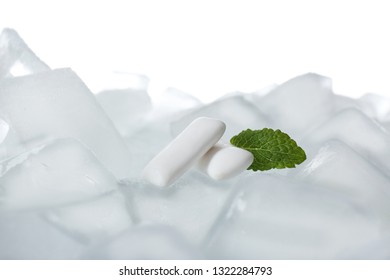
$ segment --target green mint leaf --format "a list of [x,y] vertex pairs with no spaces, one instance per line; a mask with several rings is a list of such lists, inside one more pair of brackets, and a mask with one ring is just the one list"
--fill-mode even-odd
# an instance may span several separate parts
[[306,155],[303,149],[297,145],[297,143],[286,134],[278,130],[274,130],[269,128],[265,128],[260,130],[254,130],[248,129],[231,138],[230,143],[237,147],[250,151],[255,156],[252,165],[247,169],[255,171],[261,170],[262,171],[274,168],[280,169],[285,168],[292,168],[301,163],[306,159]]

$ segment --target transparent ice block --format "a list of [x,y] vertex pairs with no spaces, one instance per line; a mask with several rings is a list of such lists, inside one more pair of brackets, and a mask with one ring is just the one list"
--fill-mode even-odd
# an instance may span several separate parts
[[53,207],[72,203],[85,201],[116,189],[116,178],[109,172],[105,168],[88,149],[78,141],[73,139],[60,139],[38,150],[27,154],[24,160],[11,165],[11,167],[7,168],[8,161],[2,163],[3,167],[6,171],[0,178],[0,210],[6,210],[10,211]]
[[12,29],[7,28],[2,31],[0,35],[0,80],[3,78],[27,75],[31,74],[46,71],[51,69],[36,56],[23,40],[20,37],[16,31]]
[[50,140],[69,137],[77,139],[87,146],[106,167],[118,178],[126,177],[131,160],[126,146],[114,126],[96,100],[94,96],[71,69],[59,69],[27,76],[0,80],[0,118],[4,119],[10,126],[9,135],[3,143],[0,158],[8,158],[29,150]]

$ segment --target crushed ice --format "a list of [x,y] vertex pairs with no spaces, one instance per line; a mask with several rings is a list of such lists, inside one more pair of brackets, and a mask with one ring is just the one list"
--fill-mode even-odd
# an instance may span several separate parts
[[[334,94],[330,79],[316,74],[301,75],[271,89],[265,94],[257,93],[247,94],[237,92],[206,105],[179,90],[169,88],[157,104],[153,104],[147,93],[147,78],[140,75],[138,82],[126,84],[123,80],[135,78],[118,72],[117,86],[93,93],[71,69],[51,69],[33,53],[13,29],[5,29],[0,36],[0,259],[232,259],[390,259],[390,99],[371,94],[356,100]],[[194,169],[187,173],[168,189],[158,189],[142,181],[138,176],[146,163],[192,120],[201,116],[217,118],[227,123],[226,139],[246,128],[259,129],[265,127],[280,128],[296,139],[307,152],[308,160],[296,169],[254,173],[247,171],[236,177],[222,182],[216,182]]]

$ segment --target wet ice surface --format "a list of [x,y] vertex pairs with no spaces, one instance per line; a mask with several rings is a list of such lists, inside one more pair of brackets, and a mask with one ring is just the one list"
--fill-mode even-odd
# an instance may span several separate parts
[[307,132],[314,126],[330,117],[334,109],[334,95],[332,91],[330,79],[322,76],[310,73],[290,80],[270,91],[268,94],[261,98],[254,99],[254,103],[262,113],[270,119],[270,124],[288,133],[295,139],[299,138]]
[[79,259],[87,247],[51,224],[45,219],[42,213],[33,211],[25,213],[0,213],[0,259]]
[[109,170],[118,178],[127,177],[127,167],[131,161],[124,141],[93,95],[76,74],[71,69],[58,69],[25,76],[0,80],[0,118],[5,120],[10,126],[8,134],[2,145],[0,159],[14,156],[54,139],[72,137],[84,143]]
[[217,229],[211,237],[207,251],[212,258],[247,259],[313,259],[354,258],[353,251],[360,247],[376,242],[384,231],[378,217],[373,215],[369,205],[363,206],[346,197],[342,197],[336,192],[308,183],[298,183],[289,178],[282,178],[275,176],[253,174],[249,176],[244,176],[238,183],[241,187],[232,204],[230,209],[218,223]]
[[[147,79],[141,75],[137,86],[125,80],[135,78],[122,74],[115,77],[109,87],[101,87],[95,96],[71,69],[51,70],[36,56],[13,30],[5,30],[0,37],[0,259],[259,259],[390,259],[390,100],[379,95],[369,94],[357,100],[334,94],[330,79],[316,74],[308,74],[296,77],[279,86],[272,87],[267,94],[234,93],[221,98],[210,104],[203,104],[193,97],[177,89],[169,88],[157,102],[150,99],[147,90]],[[141,169],[193,119],[201,116],[221,119],[228,126],[223,141],[245,129],[279,128],[291,135],[307,152],[307,160],[296,168],[255,173],[246,171],[228,180],[217,182],[194,168],[186,173],[168,188],[157,188],[140,179]]]
[[108,80],[101,87],[101,89],[96,96],[97,100],[108,116],[111,119],[119,133],[124,136],[140,127],[148,113],[152,108],[151,100],[147,92],[148,84],[149,80],[143,76],[126,73],[113,73],[109,74],[105,74]]
[[203,244],[213,226],[228,205],[232,195],[235,191],[235,179],[226,181],[222,184],[218,183],[204,175],[194,171],[179,179],[171,188],[165,190],[157,189],[152,186],[138,182],[128,182],[122,186],[122,191],[128,200],[135,218],[138,223],[143,224],[161,224],[168,225],[174,228],[184,235],[190,244],[201,246]]
[[0,119],[0,145],[3,142],[7,135],[9,130],[9,126],[4,120]]
[[49,70],[50,68],[35,55],[32,51],[14,30],[10,29],[4,29],[0,35],[0,79],[6,77],[12,77],[30,74]]
[[116,181],[113,175],[107,171],[91,152],[84,147],[81,143],[73,139],[61,139],[48,144],[42,148],[27,155],[22,155],[22,162],[18,163],[13,159],[2,162],[2,169],[4,169],[4,173],[0,179],[0,209],[5,210],[24,210],[29,209],[63,205],[90,199],[94,197],[111,191],[116,188]]
[[87,259],[126,259],[135,260],[139,259],[143,260],[148,259],[198,259],[202,258],[202,255],[197,248],[188,244],[183,235],[179,233],[171,227],[157,224],[158,225],[144,225],[131,228],[112,239],[104,243],[99,243],[87,251],[82,258]]

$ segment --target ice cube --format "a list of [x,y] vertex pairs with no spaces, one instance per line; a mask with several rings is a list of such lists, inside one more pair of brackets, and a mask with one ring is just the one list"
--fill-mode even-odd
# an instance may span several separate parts
[[126,135],[131,131],[140,126],[144,118],[151,109],[152,107],[150,99],[146,91],[142,90],[126,89],[120,90],[109,90],[101,92],[95,96],[98,101],[114,124],[117,129],[122,135]]
[[135,181],[130,181],[122,188],[132,208],[132,211],[138,222],[145,223],[157,223],[172,226],[185,236],[191,244],[201,244],[210,230],[217,218],[224,210],[234,189],[232,185],[236,178],[226,181],[220,184],[197,171],[187,173],[168,189],[163,190]]
[[344,109],[353,108],[361,110],[361,108],[357,99],[351,98],[346,96],[335,94],[333,98],[334,108],[334,113],[344,110]]
[[84,251],[86,250],[86,246],[76,241],[48,223],[43,217],[41,213],[34,213],[0,213],[0,259],[5,260],[10,260],[19,259],[26,260],[39,259],[43,260],[58,259],[79,259]]
[[375,163],[380,168],[389,174],[390,174],[390,161],[387,159],[390,158],[390,134],[382,127],[370,119],[360,111],[354,108],[350,108],[342,111],[333,116],[333,117],[312,131],[305,141],[316,144],[324,143],[331,139],[338,139],[347,144],[361,154],[367,159]]
[[145,91],[145,93],[148,89],[149,83],[149,78],[146,76],[141,74],[131,73],[124,71],[109,71],[97,69],[95,68],[93,72],[89,71],[79,73],[82,79],[89,89],[95,94],[106,91],[125,90],[132,89],[130,90]]
[[[386,122],[383,122],[382,124],[384,128],[387,132],[389,135],[390,133],[390,121]],[[389,120],[390,118],[390,113],[389,115]]]
[[333,104],[334,102],[335,112],[341,111],[345,109],[356,109],[361,111],[371,119],[378,122],[383,122],[390,121],[390,99],[380,95],[376,94],[368,93],[357,99],[335,94]]
[[376,94],[366,94],[363,96],[357,101],[362,111],[368,116],[379,121],[390,121],[390,99],[380,95]]
[[309,73],[292,79],[277,87],[265,96],[259,100],[257,106],[266,116],[270,118],[274,126],[292,135],[294,139],[298,139],[308,130],[318,123],[323,121],[329,117],[333,110],[333,93],[330,79],[313,73]]
[[89,148],[104,165],[118,178],[126,177],[131,161],[127,148],[125,144],[111,122],[97,102],[94,96],[71,69],[59,69],[22,77],[0,80],[0,115],[10,126],[9,137],[1,144],[7,153],[0,155],[0,159],[13,156],[29,150],[52,139],[69,137],[78,139]]
[[113,71],[115,72],[103,73],[94,73],[93,78],[87,80],[86,84],[94,89],[96,94],[96,98],[114,124],[118,131],[123,135],[125,135],[135,130],[139,127],[143,125],[143,122],[150,112],[152,108],[151,100],[147,93],[149,80],[146,76],[132,73]]
[[185,238],[176,231],[169,227],[158,225],[149,225],[131,228],[110,242],[100,244],[86,254],[83,258],[90,259],[96,259],[141,260],[150,259],[154,260],[171,259],[199,259],[201,256],[197,249],[189,245]]
[[209,241],[208,252],[208,257],[220,259],[340,259],[344,253],[357,248],[361,248],[387,234],[378,221],[370,215],[370,205],[360,209],[360,205],[346,198],[340,198],[337,193],[315,185],[294,183],[292,179],[260,174],[253,174],[244,178],[237,183],[242,187],[231,208],[219,222],[213,236]]
[[96,199],[58,208],[51,210],[45,215],[49,221],[59,228],[75,237],[81,242],[91,243],[110,238],[124,231],[131,226],[132,222],[131,218],[127,209],[126,203],[122,194],[117,191],[102,196]]
[[46,145],[36,146],[35,148],[23,153],[16,156],[0,162],[0,177],[16,166],[22,163],[30,157],[30,156],[35,154],[42,150],[45,146]]
[[0,145],[1,145],[3,141],[4,141],[7,136],[9,130],[9,126],[4,120],[0,119]]
[[156,105],[156,109],[164,113],[171,113],[177,111],[192,109],[198,107],[202,105],[201,101],[193,96],[192,96],[187,93],[175,88],[169,87],[171,88],[167,88],[157,100]]
[[15,30],[5,28],[0,35],[0,79],[7,77],[12,77],[26,75],[39,72],[50,70],[50,68],[36,56],[26,44],[20,37]]
[[172,130],[175,135],[179,134],[185,127],[195,119],[199,117],[207,117],[219,119],[226,123],[226,131],[223,137],[224,142],[229,142],[231,137],[239,133],[243,130],[248,128],[255,129],[260,129],[265,127],[269,124],[266,119],[253,104],[245,100],[245,97],[241,95],[235,95],[220,99],[208,105],[201,107],[190,112],[177,121],[172,124]]
[[388,202],[390,198],[390,179],[368,161],[366,160],[344,143],[336,140],[332,140],[324,144],[312,158],[303,163],[297,176],[303,180],[313,184],[322,185],[329,189],[336,190],[338,193],[356,201],[365,207],[374,210],[378,213],[386,213],[390,216],[390,206]]
[[153,119],[142,126],[138,129],[134,131],[131,135],[126,136],[126,143],[129,148],[130,157],[137,160],[132,160],[130,165],[128,167],[129,173],[129,177],[139,177],[143,169],[151,159],[165,147],[173,138],[170,131],[170,118],[166,116],[158,119]]
[[[80,142],[72,139],[63,139],[55,141],[51,144],[44,147],[35,153],[34,152],[27,155],[27,159],[9,169],[0,179],[0,209],[7,210],[17,210],[50,207],[88,200],[102,194],[110,192],[116,188],[116,181],[113,175],[107,171],[91,152],[84,147]],[[3,165],[7,165],[6,161]]]
[[390,244],[390,237],[389,233],[387,236],[384,236],[379,239],[374,240],[365,246],[356,248],[349,251],[344,252],[345,258],[346,259],[350,259],[373,260],[389,260],[390,258],[390,252],[389,248],[386,244]]

